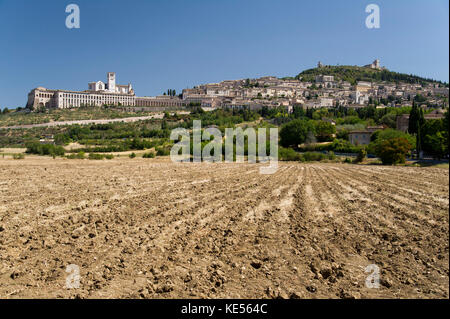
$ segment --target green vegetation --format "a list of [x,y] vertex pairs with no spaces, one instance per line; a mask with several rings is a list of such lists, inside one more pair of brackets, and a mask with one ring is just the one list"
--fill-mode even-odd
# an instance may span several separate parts
[[[367,154],[385,157],[384,163],[402,163],[402,154],[407,154],[415,147],[407,147],[408,151],[404,153],[405,145],[399,139],[406,139],[409,145],[418,145],[428,154],[441,158],[448,154],[448,111],[444,120],[435,120],[423,121],[423,113],[414,101],[413,107],[391,108],[387,107],[378,109],[373,105],[355,110],[340,106],[328,109],[305,109],[298,105],[294,106],[292,113],[288,113],[285,107],[271,108],[263,108],[257,112],[246,109],[221,109],[205,113],[198,105],[190,105],[191,114],[180,114],[170,115],[167,111],[163,119],[153,119],[130,123],[118,123],[64,126],[56,127],[42,127],[27,129],[12,129],[0,130],[0,147],[26,147],[28,153],[43,155],[60,156],[69,153],[66,157],[72,159],[86,158],[86,154],[102,153],[98,155],[89,155],[89,159],[102,159],[110,155],[100,155],[106,153],[131,151],[135,155],[137,150],[151,150],[141,155],[145,158],[152,158],[156,156],[168,156],[174,141],[169,140],[171,129],[180,127],[192,132],[193,120],[201,120],[202,130],[209,128],[217,128],[224,136],[225,128],[261,128],[280,127],[279,136],[279,159],[291,161],[329,160],[337,154],[352,154],[357,155],[355,162],[363,161]],[[364,130],[367,126],[385,124],[390,129],[374,132],[369,146],[354,146],[348,140],[350,130]],[[412,113],[411,131],[417,133],[409,134],[395,130],[397,115]],[[249,145],[245,137],[244,153],[247,157],[249,148],[258,145]],[[393,158],[386,158],[386,148],[395,153]],[[37,140],[51,141],[54,137],[54,144],[45,144]],[[201,150],[211,141],[201,141]],[[66,152],[63,147],[76,142],[75,146],[71,145]],[[193,150],[193,141],[191,140],[191,155]],[[236,156],[236,145],[234,145],[234,156]],[[423,100],[419,95],[415,100]],[[223,143],[222,154],[225,148]]]
[[374,81],[381,82],[379,81],[399,82],[423,84],[430,83],[438,83],[444,86],[448,86],[448,84],[442,82],[424,78],[417,76],[394,72],[387,70],[380,70],[356,66],[326,66],[319,68],[314,68],[306,70],[297,75],[296,78],[306,82],[314,82],[317,75],[331,75],[335,77],[335,80],[341,80],[349,82],[353,85],[358,81],[367,81],[371,82]]
[[83,159],[87,158],[85,156],[85,152],[81,151],[77,152],[79,153],[67,155],[66,158],[71,159]]
[[278,154],[278,159],[281,161],[300,161],[301,159],[301,154],[297,152],[291,148],[279,147]]
[[288,147],[292,146],[296,149],[300,143],[301,144],[305,142],[307,138],[309,132],[314,133],[315,129],[314,125],[308,120],[296,119],[282,126],[279,133],[280,139],[280,145],[284,147]]
[[143,158],[155,158],[155,153],[153,152],[147,152],[149,153],[144,153],[143,156]]
[[381,144],[387,140],[393,139],[400,138],[406,139],[410,145],[415,145],[416,141],[415,137],[411,135],[397,130],[391,129],[385,129],[387,130],[379,131],[375,132],[371,137],[372,141],[371,142],[368,146],[368,153],[373,154],[378,154],[378,148],[379,150]]
[[114,158],[115,157],[111,154],[105,154],[89,153],[88,159],[91,160],[98,160],[109,159],[109,160]]
[[444,157],[448,152],[448,130],[449,126],[448,119],[448,112],[447,114],[447,121],[443,120],[432,120],[426,121],[423,125],[421,129],[422,140],[422,144],[421,149],[436,158],[440,159]]
[[315,130],[317,139],[319,142],[332,141],[333,137],[336,132],[336,127],[330,123],[325,121],[318,121],[316,122],[315,123]]
[[299,150],[303,152],[306,151],[314,151],[318,152],[331,151],[339,153],[358,153],[362,147],[363,146],[356,146],[352,144],[347,140],[341,139],[335,139],[333,142],[325,144],[312,144],[306,145],[299,147]]
[[170,155],[170,152],[171,146],[167,146],[163,147],[164,146],[160,146],[155,148],[156,150],[156,155],[159,156],[166,156]]
[[47,123],[55,121],[93,120],[98,119],[112,119],[132,117],[141,116],[145,116],[155,114],[154,112],[130,112],[123,108],[117,107],[110,107],[104,106],[102,107],[84,107],[68,109],[44,109],[40,112],[30,112],[26,109],[22,109],[11,111],[12,110],[0,112],[0,127],[4,127],[17,125],[36,124]]
[[299,153],[290,148],[279,147],[278,159],[281,161],[299,161],[303,162],[320,161],[332,161],[336,160],[336,156],[332,151],[324,153],[318,152],[309,152]]
[[26,153],[33,154],[43,155],[58,156],[64,156],[65,152],[65,149],[61,146],[59,146],[51,144],[42,144],[36,141],[32,142],[27,143],[26,147],[27,147]]
[[17,153],[13,154],[13,159],[18,160],[23,159],[25,158],[25,154],[21,153]]
[[403,137],[397,137],[395,138],[391,138],[384,140],[380,143],[376,145],[376,152],[377,156],[381,159],[382,163],[386,165],[399,164],[405,163],[405,159],[407,154],[411,151],[412,147],[413,147],[407,139]]
[[362,163],[366,157],[367,155],[367,150],[365,148],[361,148],[358,152],[358,154],[354,162],[357,163]]
[[320,161],[329,160],[331,161],[336,159],[335,154],[332,152],[327,153],[327,154],[316,152],[307,152],[302,154],[302,158],[301,161]]
[[416,136],[416,148],[418,155],[422,150],[435,158],[440,159],[449,153],[448,147],[449,143],[448,137],[449,135],[449,113],[447,109],[444,119],[429,120],[425,122],[423,110],[414,105],[410,115],[408,131]]

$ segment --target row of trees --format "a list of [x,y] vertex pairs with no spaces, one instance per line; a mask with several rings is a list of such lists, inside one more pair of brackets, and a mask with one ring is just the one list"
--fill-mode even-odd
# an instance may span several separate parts
[[171,97],[173,97],[177,95],[176,92],[176,90],[174,89],[168,89],[166,94],[166,92],[163,93],[163,95],[173,96]]

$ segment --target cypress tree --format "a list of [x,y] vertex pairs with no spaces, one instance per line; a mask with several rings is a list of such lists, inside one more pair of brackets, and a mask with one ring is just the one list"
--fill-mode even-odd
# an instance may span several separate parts
[[408,132],[411,134],[417,134],[418,130],[418,126],[417,126],[420,115],[420,112],[415,102],[413,100],[413,104],[412,109],[410,113],[408,127]]
[[417,157],[419,160],[420,156],[420,153],[422,149],[422,132],[423,126],[425,122],[424,116],[424,112],[422,108],[418,108],[417,112],[417,116],[416,123],[415,125],[417,129],[416,138],[416,145]]

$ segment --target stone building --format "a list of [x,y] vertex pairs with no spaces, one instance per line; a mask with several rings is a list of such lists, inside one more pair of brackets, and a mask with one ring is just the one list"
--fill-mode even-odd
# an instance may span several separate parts
[[380,65],[380,61],[381,60],[377,59],[375,60],[370,64],[364,66],[364,67],[373,68],[371,69],[376,69],[380,70],[383,69]]
[[[401,131],[406,132],[408,131],[409,123],[409,114],[401,114],[403,115],[398,115],[396,119],[396,129]],[[442,109],[438,109],[424,115],[424,119],[427,120],[436,120],[444,118],[444,113]]]
[[361,131],[355,131],[349,132],[349,141],[354,145],[368,145],[370,142],[373,132],[367,130],[363,130]]
[[169,106],[182,107],[186,105],[186,102],[182,100],[182,99],[178,97],[166,96],[162,95],[164,96],[144,97],[136,97],[135,101],[135,105],[139,107],[164,107]]
[[88,84],[89,89],[85,91],[57,90],[48,89],[41,87],[35,88],[29,93],[26,108],[35,109],[42,107],[49,108],[68,108],[86,106],[118,105],[129,106],[135,106],[135,95],[131,84],[125,85],[118,85],[115,81],[115,73],[109,72],[107,76],[107,83],[103,83],[102,81],[92,82]]

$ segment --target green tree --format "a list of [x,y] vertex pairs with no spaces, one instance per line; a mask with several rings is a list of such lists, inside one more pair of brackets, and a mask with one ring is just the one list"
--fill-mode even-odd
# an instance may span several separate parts
[[363,162],[367,155],[367,151],[366,148],[361,148],[358,152],[357,158],[355,159],[355,163],[359,163]]
[[409,134],[417,134],[418,130],[418,123],[420,115],[420,113],[417,104],[414,102],[409,116],[408,129]]
[[382,143],[386,140],[397,138],[403,138],[407,140],[410,144],[411,145],[415,145],[416,143],[416,137],[404,132],[393,129],[385,129],[387,130],[378,131],[372,134],[371,141],[369,145],[368,146],[368,153],[373,154],[377,154],[377,149],[380,145]]
[[419,126],[423,125],[425,123],[423,109],[418,107],[416,103],[414,102],[413,101],[413,106],[410,113],[408,127],[408,132],[411,134],[418,134],[418,132]]
[[306,116],[306,113],[302,106],[303,105],[294,105],[293,108],[293,115],[295,119],[301,118]]
[[391,138],[383,141],[377,146],[376,151],[377,156],[379,157],[384,165],[389,165],[396,164],[405,163],[406,156],[411,150],[413,146],[410,143],[406,138],[401,137],[399,138]]
[[443,119],[429,120],[421,127],[420,134],[422,139],[421,143],[423,151],[433,156],[433,157],[442,158],[448,151],[448,137],[448,126],[445,122],[445,118]]
[[379,123],[387,126],[390,128],[396,128],[396,121],[397,115],[394,113],[389,113],[383,116],[382,116],[379,122]]
[[168,129],[168,125],[166,120],[164,119],[161,124],[161,129],[164,130]]
[[336,129],[335,125],[325,121],[319,121],[315,123],[315,128],[316,136],[319,142],[330,141],[334,140],[333,139],[333,135],[336,133]]
[[446,146],[446,139],[443,135],[441,131],[433,135],[425,135],[423,139],[424,148],[422,149],[426,152],[430,154],[434,157],[440,159],[444,157],[445,156],[448,149],[448,146]]
[[314,132],[314,125],[309,120],[296,119],[282,126],[280,132],[280,144],[284,147],[294,146],[296,149],[299,144],[305,143],[306,138],[309,131]]

